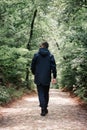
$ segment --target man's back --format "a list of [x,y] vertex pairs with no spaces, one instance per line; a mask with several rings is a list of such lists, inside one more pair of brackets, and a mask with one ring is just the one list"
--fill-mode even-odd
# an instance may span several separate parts
[[38,54],[35,65],[35,83],[40,84],[44,84],[42,85],[46,84],[44,85],[49,85],[51,78],[51,67],[50,56],[50,52],[45,48],[40,48]]

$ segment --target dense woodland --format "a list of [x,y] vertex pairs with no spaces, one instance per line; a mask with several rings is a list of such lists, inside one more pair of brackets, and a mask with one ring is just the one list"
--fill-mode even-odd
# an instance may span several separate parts
[[33,82],[33,76],[30,70],[30,66],[33,54],[39,49],[39,44],[47,40],[50,45],[50,50],[55,56],[57,67],[58,76],[57,77],[57,83],[54,87],[59,88],[63,88],[67,90],[71,91],[76,95],[83,99],[87,102],[87,0],[14,0],[0,0],[0,104],[6,103],[10,101],[15,97],[16,98],[20,97],[24,93],[34,89],[35,86]]

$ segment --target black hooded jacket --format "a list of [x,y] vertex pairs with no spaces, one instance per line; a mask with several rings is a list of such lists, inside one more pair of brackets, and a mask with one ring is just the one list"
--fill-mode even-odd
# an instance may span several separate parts
[[49,51],[48,49],[44,48],[40,48],[38,53],[34,54],[34,56],[32,60],[31,66],[31,70],[32,72],[35,76],[35,80],[34,80],[37,85],[41,85],[39,84],[46,85],[50,85],[51,77],[51,73],[53,73],[53,78],[56,78],[56,65],[54,57]]

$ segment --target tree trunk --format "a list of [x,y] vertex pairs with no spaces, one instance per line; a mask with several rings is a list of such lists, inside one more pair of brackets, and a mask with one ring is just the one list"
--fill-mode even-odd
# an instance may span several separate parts
[[56,47],[57,45],[58,50],[60,50],[59,44],[56,42]]
[[[56,41],[56,45],[59,51],[60,50],[61,50],[58,43]],[[63,58],[65,61],[67,59],[64,55]]]
[[[28,45],[27,43],[27,48],[30,52],[31,48],[31,42],[33,34],[34,23],[37,13],[37,8],[34,12],[34,13],[31,24],[31,28],[29,38]],[[29,87],[29,63],[27,63],[26,68],[26,79],[25,79],[26,81],[26,85],[28,89],[32,89]]]
[[37,13],[37,8],[34,12],[33,18],[31,24],[31,28],[30,32],[29,39],[27,46],[27,49],[30,50],[31,48],[30,43],[31,45],[31,41],[33,34],[34,23]]

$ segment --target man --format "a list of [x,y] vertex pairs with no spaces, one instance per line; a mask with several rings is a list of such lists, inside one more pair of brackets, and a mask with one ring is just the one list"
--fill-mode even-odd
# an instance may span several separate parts
[[51,73],[53,73],[53,74],[52,78],[53,76],[52,82],[55,83],[56,83],[56,65],[54,57],[49,51],[48,49],[49,45],[47,42],[43,42],[45,43],[42,43],[38,52],[39,53],[34,54],[34,56],[32,60],[31,66],[31,70],[35,77],[34,81],[37,86],[37,90],[40,104],[41,110],[41,116],[45,116],[48,112],[48,108],[47,110],[49,99],[49,91],[51,79]]

